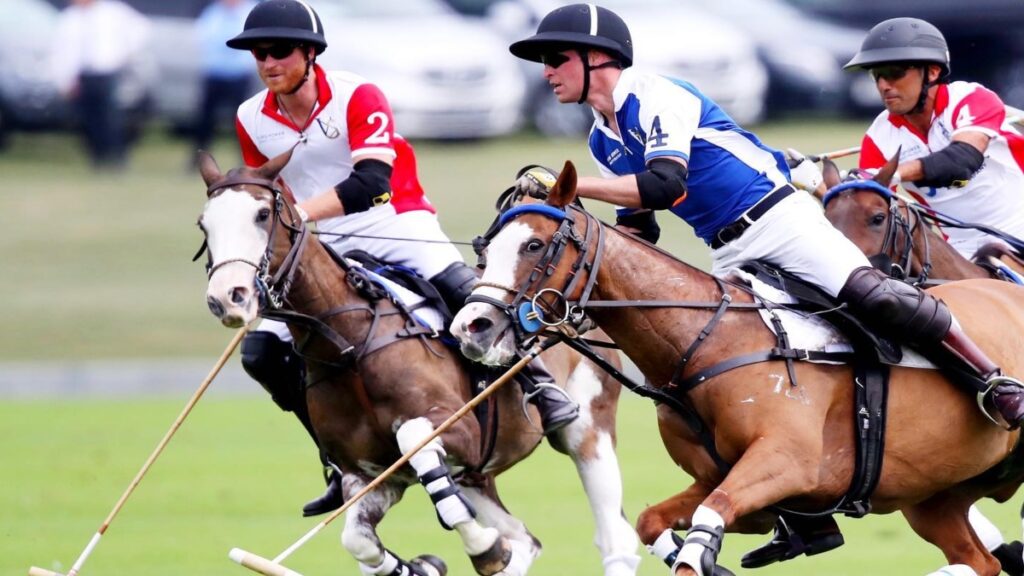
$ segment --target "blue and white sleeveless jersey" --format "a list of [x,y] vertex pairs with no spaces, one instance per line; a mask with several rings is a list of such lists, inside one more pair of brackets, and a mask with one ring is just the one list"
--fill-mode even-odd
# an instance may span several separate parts
[[[719,229],[734,221],[771,191],[787,183],[790,178],[784,155],[765,145],[754,135],[742,129],[716,104],[688,82],[625,69],[612,93],[621,139],[606,125],[602,116],[595,111],[595,122],[589,137],[590,150],[603,176],[609,178],[643,172],[649,161],[661,157],[678,157],[688,163],[687,192],[670,210],[693,227],[697,235],[709,243]],[[621,215],[631,209],[619,209]]]

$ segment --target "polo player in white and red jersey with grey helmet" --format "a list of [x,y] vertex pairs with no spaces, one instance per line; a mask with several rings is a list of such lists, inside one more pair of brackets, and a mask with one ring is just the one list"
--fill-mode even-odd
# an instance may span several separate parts
[[[229,47],[252,51],[264,89],[238,107],[236,130],[246,165],[255,167],[291,149],[292,157],[280,175],[304,220],[315,221],[325,243],[339,254],[358,248],[381,260],[411,268],[435,285],[451,311],[460,309],[478,279],[440,227],[435,211],[419,183],[412,146],[395,132],[394,118],[387,99],[378,87],[354,73],[322,70],[314,61],[327,47],[320,18],[303,0],[264,0],[249,13],[242,32],[227,42]],[[248,374],[263,385],[282,409],[294,412],[316,442],[305,400],[304,365],[291,346],[291,336],[283,322],[265,321],[242,341],[242,364]],[[528,397],[539,409],[546,434],[575,420],[579,407],[549,383],[553,381],[538,358],[526,368],[530,381],[523,384]],[[304,516],[323,514],[343,504],[340,475],[321,454],[329,479],[327,493],[303,507]]]
[[[913,18],[894,18],[876,25],[869,33],[861,49],[844,68],[848,70],[868,70],[873,77],[886,109],[874,121],[863,138],[859,166],[863,169],[878,169],[899,152],[898,177],[904,188],[922,204],[963,222],[982,224],[1024,239],[1024,138],[1007,123],[1005,106],[997,94],[978,83],[960,81],[950,82],[949,50],[941,32],[928,22]],[[965,257],[971,258],[982,245],[999,240],[976,229],[948,227],[943,229],[950,243]]]

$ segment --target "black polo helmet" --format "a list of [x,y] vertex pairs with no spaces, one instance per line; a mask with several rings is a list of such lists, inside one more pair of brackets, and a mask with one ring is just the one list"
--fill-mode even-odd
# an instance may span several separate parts
[[946,80],[950,73],[950,57],[947,43],[941,32],[933,25],[921,19],[905,17],[901,17],[883,21],[872,28],[864,40],[860,49],[844,67],[845,70],[867,69],[883,64],[907,62],[924,62],[937,64],[943,69],[938,81]]
[[227,45],[232,48],[246,50],[261,42],[287,40],[307,44],[313,46],[317,55],[321,54],[327,46],[320,17],[304,0],[264,0],[255,6],[248,15],[241,33],[227,41]]
[[623,20],[615,13],[605,8],[591,4],[572,4],[555,9],[546,15],[539,24],[536,35],[513,43],[510,47],[510,52],[519,58],[540,63],[542,54],[554,50],[565,50],[584,47],[600,50],[607,53],[620,62],[623,69],[631,66],[633,61],[633,46],[629,29]]

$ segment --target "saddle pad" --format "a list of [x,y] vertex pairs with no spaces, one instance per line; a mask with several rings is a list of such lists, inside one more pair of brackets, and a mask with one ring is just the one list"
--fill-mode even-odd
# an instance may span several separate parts
[[[425,298],[362,266],[360,262],[350,259],[346,259],[347,263],[354,267],[363,268],[371,279],[385,289],[391,295],[410,309],[424,302]],[[412,316],[422,325],[440,332],[445,329],[443,315],[434,308],[425,306],[413,310]]]
[[[775,313],[780,319],[787,333],[790,348],[829,352],[851,352],[852,347],[847,338],[830,323],[816,315],[784,309],[776,309]],[[792,304],[796,302],[790,295],[759,280],[747,272],[738,269],[730,271],[728,279],[740,282],[751,287],[755,293],[765,300],[777,304]],[[935,365],[913,349],[904,346],[902,361],[893,365],[905,367],[927,369],[936,369]],[[759,313],[765,325],[775,333],[769,310],[761,309]]]

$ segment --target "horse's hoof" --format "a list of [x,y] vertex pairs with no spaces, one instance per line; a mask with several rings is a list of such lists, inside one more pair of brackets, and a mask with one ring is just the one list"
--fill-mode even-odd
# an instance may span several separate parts
[[432,555],[424,554],[416,557],[410,560],[409,564],[425,576],[447,576],[447,567],[445,562],[439,557]]
[[508,540],[504,537],[499,536],[491,547],[482,553],[470,557],[473,566],[477,573],[483,576],[490,576],[499,572],[505,568],[511,561],[512,557],[512,549]]

